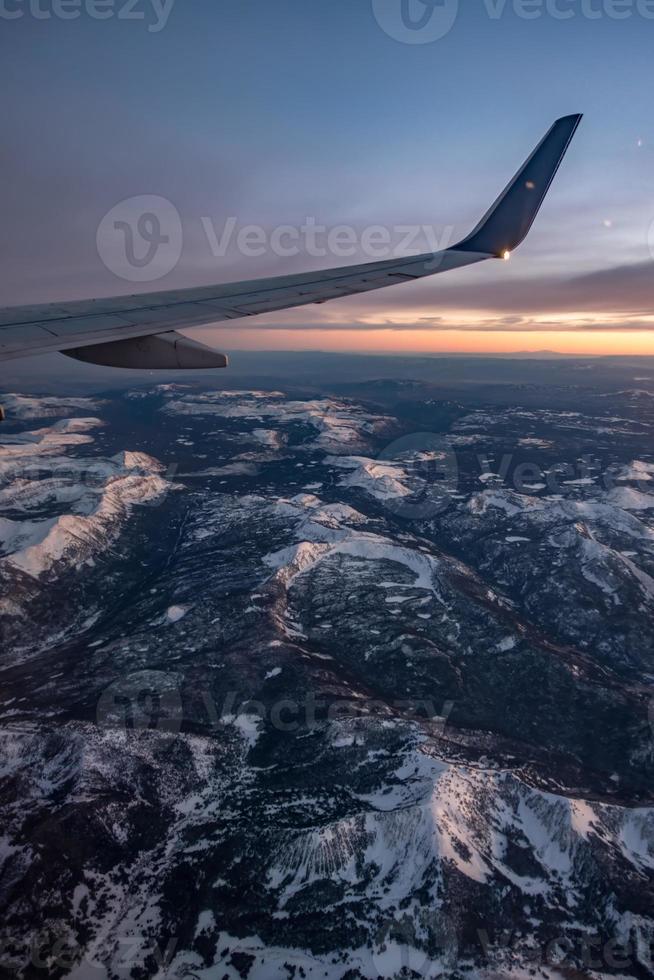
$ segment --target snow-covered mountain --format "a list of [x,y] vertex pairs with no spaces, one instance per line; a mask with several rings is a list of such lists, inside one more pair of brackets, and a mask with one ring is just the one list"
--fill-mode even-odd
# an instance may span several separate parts
[[472,406],[446,432],[427,434],[394,405],[263,391],[217,392],[185,386],[160,386],[90,406],[59,406],[67,418],[0,438],[2,629],[0,755],[2,962],[15,975],[90,978],[355,978],[641,977],[654,976],[654,730],[653,691],[654,507],[651,420],[625,395],[568,409]]
[[[95,440],[91,434],[105,424],[100,419],[83,417],[60,420],[42,428],[6,436],[0,446],[0,574],[3,596],[0,600],[0,612],[5,622],[5,662],[29,649],[36,632],[51,625],[48,617],[43,623],[34,623],[31,613],[35,596],[47,597],[47,583],[60,584],[70,571],[80,575],[106,557],[127,531],[134,506],[158,503],[172,487],[162,475],[164,466],[144,452],[121,451],[108,458],[86,455]],[[87,399],[27,399],[15,398],[24,417],[54,416],[56,411],[88,408]],[[81,612],[84,622],[92,619],[88,604]],[[66,627],[56,633],[59,640],[68,632]],[[79,616],[73,626],[79,627]]]

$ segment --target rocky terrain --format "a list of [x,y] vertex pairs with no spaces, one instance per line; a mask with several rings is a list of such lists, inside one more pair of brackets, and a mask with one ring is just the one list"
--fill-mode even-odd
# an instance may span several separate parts
[[207,386],[164,385],[87,399],[3,397],[11,416],[0,437],[1,942],[0,968],[7,977],[152,978],[552,978],[654,977],[654,400],[640,389],[575,393],[572,404],[511,394],[504,405],[439,400],[416,385],[385,383],[357,393],[213,390]]

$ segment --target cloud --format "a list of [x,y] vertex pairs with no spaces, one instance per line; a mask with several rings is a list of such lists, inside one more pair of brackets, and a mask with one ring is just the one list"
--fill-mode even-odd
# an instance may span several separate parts
[[[556,276],[496,281],[447,283],[431,280],[338,301],[308,312],[307,308],[239,321],[239,329],[305,331],[392,331],[400,333],[417,331],[510,332],[654,332],[654,262],[640,262],[570,277]],[[443,312],[433,314],[424,312],[434,307]]]
[[[308,331],[347,332],[351,331],[364,332],[390,331],[400,333],[430,330],[437,332],[469,332],[474,333],[497,332],[517,333],[528,332],[614,332],[619,331],[654,332],[654,320],[650,321],[583,321],[570,323],[558,321],[536,321],[527,318],[508,323],[502,318],[484,320],[473,324],[447,321],[433,323],[425,318],[411,322],[375,321],[359,321],[279,322],[263,322],[263,319],[236,321],[225,321],[224,329],[303,332]],[[222,323],[210,329],[221,329]]]
[[480,283],[431,283],[427,280],[418,284],[403,297],[403,307],[407,309],[418,308],[422,310],[435,304],[448,310],[481,310],[485,312],[501,314],[508,324],[514,316],[529,317],[539,316],[544,313],[573,314],[594,313],[611,314],[614,320],[619,321],[625,316],[634,315],[645,317],[654,314],[654,260],[600,270],[571,277],[555,276],[518,280],[514,279]]

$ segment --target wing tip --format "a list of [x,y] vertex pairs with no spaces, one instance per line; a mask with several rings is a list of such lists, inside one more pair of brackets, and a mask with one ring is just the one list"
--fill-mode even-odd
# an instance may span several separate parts
[[454,247],[458,249],[471,250],[497,257],[504,257],[520,245],[529,232],[583,117],[583,113],[574,113],[561,117],[555,121],[515,176],[469,236]]
[[569,128],[570,132],[568,143],[572,140],[576,132],[584,117],[584,113],[573,113],[561,117],[555,121],[550,132],[558,128]]

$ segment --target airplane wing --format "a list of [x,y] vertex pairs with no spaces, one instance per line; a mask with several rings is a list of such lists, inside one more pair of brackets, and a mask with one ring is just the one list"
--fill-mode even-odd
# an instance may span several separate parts
[[227,357],[176,332],[180,329],[241,318],[330,300],[426,277],[492,258],[503,258],[521,243],[529,231],[581,119],[581,115],[569,115],[557,120],[472,234],[451,248],[438,252],[307,273],[251,281],[99,299],[0,309],[0,361],[58,350],[79,360],[110,366],[142,368],[199,368],[226,367]]

